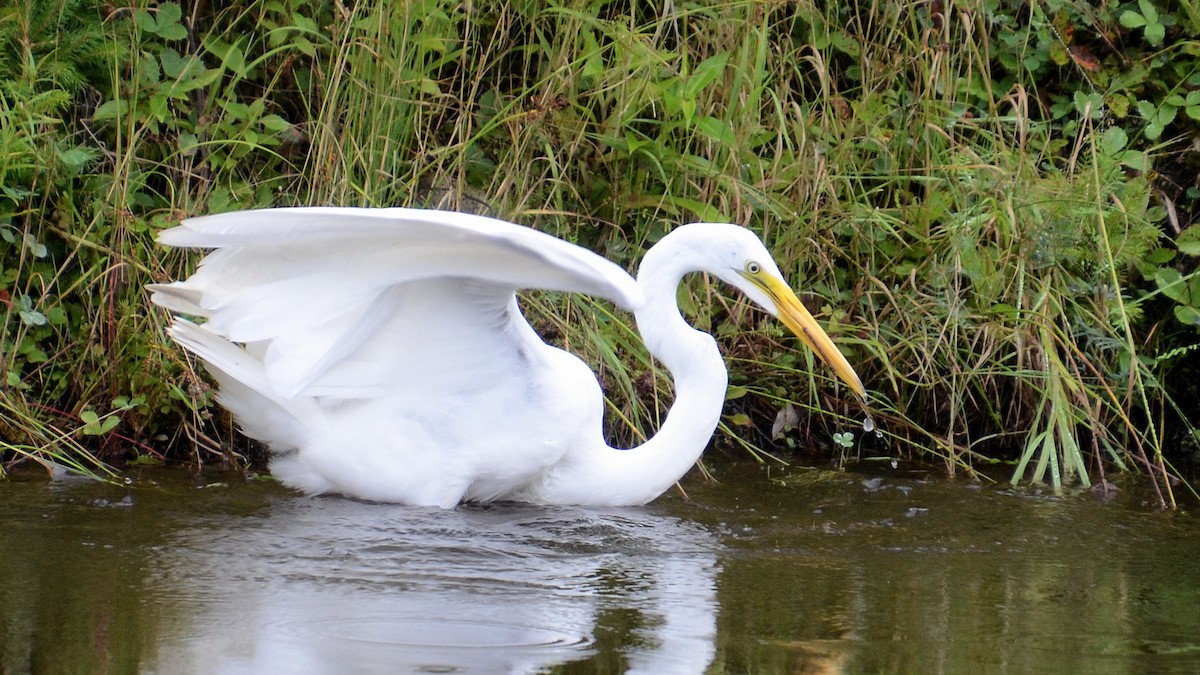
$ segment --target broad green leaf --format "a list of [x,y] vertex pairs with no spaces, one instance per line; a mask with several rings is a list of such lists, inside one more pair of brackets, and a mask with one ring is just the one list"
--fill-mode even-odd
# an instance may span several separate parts
[[1104,104],[1104,100],[1102,95],[1098,93],[1086,93],[1082,91],[1076,90],[1073,96],[1073,102],[1076,110],[1080,115],[1084,115],[1089,119],[1095,119],[1099,117],[1103,110]]
[[173,24],[178,23],[182,17],[182,11],[179,5],[174,2],[166,2],[159,5],[155,16],[157,23],[161,26],[165,24]]
[[96,157],[96,150],[83,146],[76,146],[65,149],[58,149],[57,154],[60,162],[72,172],[76,173],[86,168]]
[[1165,37],[1165,26],[1160,23],[1151,23],[1146,26],[1144,32],[1146,39],[1151,45],[1156,46],[1161,45]]
[[181,40],[187,37],[187,30],[180,22],[182,12],[178,4],[170,1],[159,5],[156,18],[157,26],[156,34],[166,40]]
[[1182,281],[1182,274],[1177,270],[1170,267],[1165,267],[1159,269],[1155,276],[1155,282],[1160,291],[1167,297],[1176,301],[1181,301],[1186,292],[1186,286]]
[[127,101],[123,99],[109,100],[97,107],[92,116],[92,120],[108,120],[123,117],[128,113],[129,106]]
[[[47,254],[47,250],[45,246],[39,242],[34,234],[27,232],[22,236],[22,242],[27,250],[29,250],[36,258],[44,258]],[[24,309],[32,309],[32,299],[26,300],[29,296],[22,296],[21,307]]]
[[1122,26],[1129,28],[1137,28],[1145,26],[1147,22],[1143,16],[1135,11],[1127,10],[1120,15],[1119,20]]
[[149,105],[150,111],[154,119],[161,121],[166,121],[172,118],[168,102],[168,97],[162,92],[156,92],[149,98]]
[[728,217],[722,214],[719,209],[703,201],[677,196],[670,196],[666,198],[674,207],[685,209],[693,213],[700,222],[724,222],[728,220]]
[[163,71],[166,76],[178,80],[186,79],[192,76],[202,68],[202,64],[193,56],[183,56],[173,49],[164,49],[159,56]]
[[223,66],[237,76],[241,76],[245,75],[246,65],[244,53],[236,42],[235,44],[220,45],[224,49],[219,55]]
[[1146,254],[1142,259],[1146,262],[1157,265],[1166,265],[1176,258],[1176,251],[1169,248],[1161,247],[1153,250]]
[[1200,255],[1200,228],[1194,227],[1189,227],[1180,234],[1176,241],[1177,248],[1183,254],[1193,256]]
[[144,9],[139,9],[134,12],[134,22],[138,27],[147,32],[156,33],[158,29],[157,22],[153,15],[148,11]]
[[1200,326],[1200,309],[1191,306],[1179,305],[1174,308],[1174,314],[1179,321],[1185,324],[1195,326]]
[[732,128],[726,121],[710,116],[703,116],[698,119],[696,126],[703,134],[713,141],[721,145],[732,145],[734,138],[734,133]]
[[1150,0],[1139,0],[1139,7],[1146,23],[1149,24],[1159,24],[1159,16],[1156,8]]
[[684,98],[693,98],[722,75],[728,61],[729,53],[721,53],[704,60],[697,66],[685,84],[683,94]]
[[260,121],[263,126],[270,131],[281,132],[290,129],[292,125],[287,120],[276,114],[271,114],[262,117]]
[[1128,134],[1120,127],[1114,126],[1107,129],[1102,136],[1101,142],[1104,150],[1114,155],[1126,147],[1128,140]]

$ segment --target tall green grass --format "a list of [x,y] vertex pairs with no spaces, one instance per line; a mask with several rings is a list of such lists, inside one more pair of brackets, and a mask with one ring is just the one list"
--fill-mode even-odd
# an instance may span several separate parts
[[[717,333],[734,371],[723,437],[755,453],[813,452],[824,457],[900,456],[942,462],[951,474],[1009,463],[1011,479],[1082,485],[1134,467],[1154,477],[1164,504],[1174,504],[1171,452],[1194,429],[1166,376],[1194,350],[1195,333],[1170,314],[1187,307],[1186,277],[1172,277],[1155,163],[1178,160],[1115,113],[1116,87],[1071,91],[1071,62],[1056,73],[1058,90],[1038,92],[1046,70],[1066,44],[1060,18],[1084,11],[1071,2],[1052,2],[1059,15],[994,0],[947,3],[607,3],[500,1],[461,6],[442,2],[323,4],[288,0],[182,16],[171,4],[101,16],[95,3],[62,1],[58,8],[101,32],[100,85],[80,86],[27,73],[4,93],[4,148],[27,163],[4,174],[33,175],[4,222],[17,236],[6,252],[5,408],[20,456],[86,457],[59,440],[74,439],[108,459],[196,448],[193,461],[233,460],[233,432],[213,407],[205,381],[162,336],[162,316],[146,307],[142,284],[186,275],[195,260],[153,246],[153,233],[184,215],[274,204],[422,205],[482,212],[537,226],[633,268],[643,251],[680,221],[715,220],[745,223],[760,233],[869,385],[879,435],[858,431],[864,412],[790,337],[711,280],[691,279],[680,300],[699,327]],[[524,297],[533,325],[594,364],[607,390],[613,442],[632,444],[652,432],[671,398],[670,381],[644,352],[628,317],[594,300],[533,292]],[[68,139],[82,149],[73,172],[47,165],[38,138]],[[26,111],[43,89],[60,92],[41,119]],[[24,296],[48,321],[35,327],[21,317]],[[76,27],[62,24],[42,29],[65,41]]]

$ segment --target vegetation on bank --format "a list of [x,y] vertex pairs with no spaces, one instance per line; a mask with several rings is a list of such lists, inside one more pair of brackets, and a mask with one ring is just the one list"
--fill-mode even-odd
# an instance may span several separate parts
[[[1127,469],[1151,475],[1168,506],[1197,459],[1198,344],[1200,231],[1189,227],[1200,211],[1200,12],[1155,0],[929,0],[925,2],[675,3],[508,1],[475,3],[295,0],[117,5],[93,0],[21,0],[0,11],[0,301],[3,311],[0,393],[0,451],[7,462],[42,459],[95,470],[123,461],[246,461],[248,452],[214,404],[205,379],[164,336],[165,315],[148,304],[143,284],[185,276],[196,259],[154,245],[155,233],[189,215],[272,205],[426,205],[486,212],[563,236],[628,266],[676,223],[692,220],[739,221],[759,232],[868,384],[880,435],[860,432],[861,409],[784,331],[705,278],[694,279],[680,299],[697,324],[718,334],[733,369],[723,437],[753,453],[817,452],[829,458],[900,457],[940,461],[951,473],[1011,462],[1013,479],[1087,485]],[[535,327],[595,363],[609,396],[613,438],[630,442],[651,430],[670,399],[670,380],[648,360],[628,318],[588,298],[531,293],[525,302]]]

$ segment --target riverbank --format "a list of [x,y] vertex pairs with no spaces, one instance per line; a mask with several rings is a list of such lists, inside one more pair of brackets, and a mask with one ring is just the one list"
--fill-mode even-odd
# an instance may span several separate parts
[[[1200,18],[1152,6],[994,0],[879,7],[857,3],[672,5],[666,14],[633,3],[575,7],[546,2],[476,3],[469,14],[450,3],[258,2],[185,14],[175,2],[137,10],[81,0],[18,5],[3,23],[0,228],[4,314],[0,433],[5,461],[40,458],[99,471],[102,462],[248,462],[256,458],[216,407],[204,376],[164,336],[165,315],[149,306],[143,286],[186,276],[197,260],[155,245],[154,234],[189,215],[276,204],[415,205],[483,211],[567,238],[632,269],[643,251],[680,221],[742,222],[763,235],[783,269],[863,377],[882,436],[861,432],[859,406],[780,329],[707,279],[693,279],[680,300],[697,325],[718,335],[733,371],[722,440],[757,454],[818,453],[821,457],[893,456],[939,463],[955,474],[984,463],[1012,462],[1012,480],[1086,484],[1127,469],[1154,476],[1166,507],[1196,462],[1197,340],[1200,287],[1193,272],[1200,239],[1190,227],[1200,199],[1194,141],[1200,134]],[[631,442],[652,431],[671,397],[669,377],[646,357],[629,318],[589,299],[532,293],[525,302],[534,326],[594,364],[609,395],[613,442]]]

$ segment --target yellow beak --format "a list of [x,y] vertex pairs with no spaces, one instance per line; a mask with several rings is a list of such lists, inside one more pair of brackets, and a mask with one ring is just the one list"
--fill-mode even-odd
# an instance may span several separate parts
[[778,311],[778,318],[795,334],[851,388],[851,389],[865,405],[865,390],[860,379],[846,358],[791,289],[780,278],[760,272],[756,273],[742,272],[746,278],[764,291],[774,303]]

